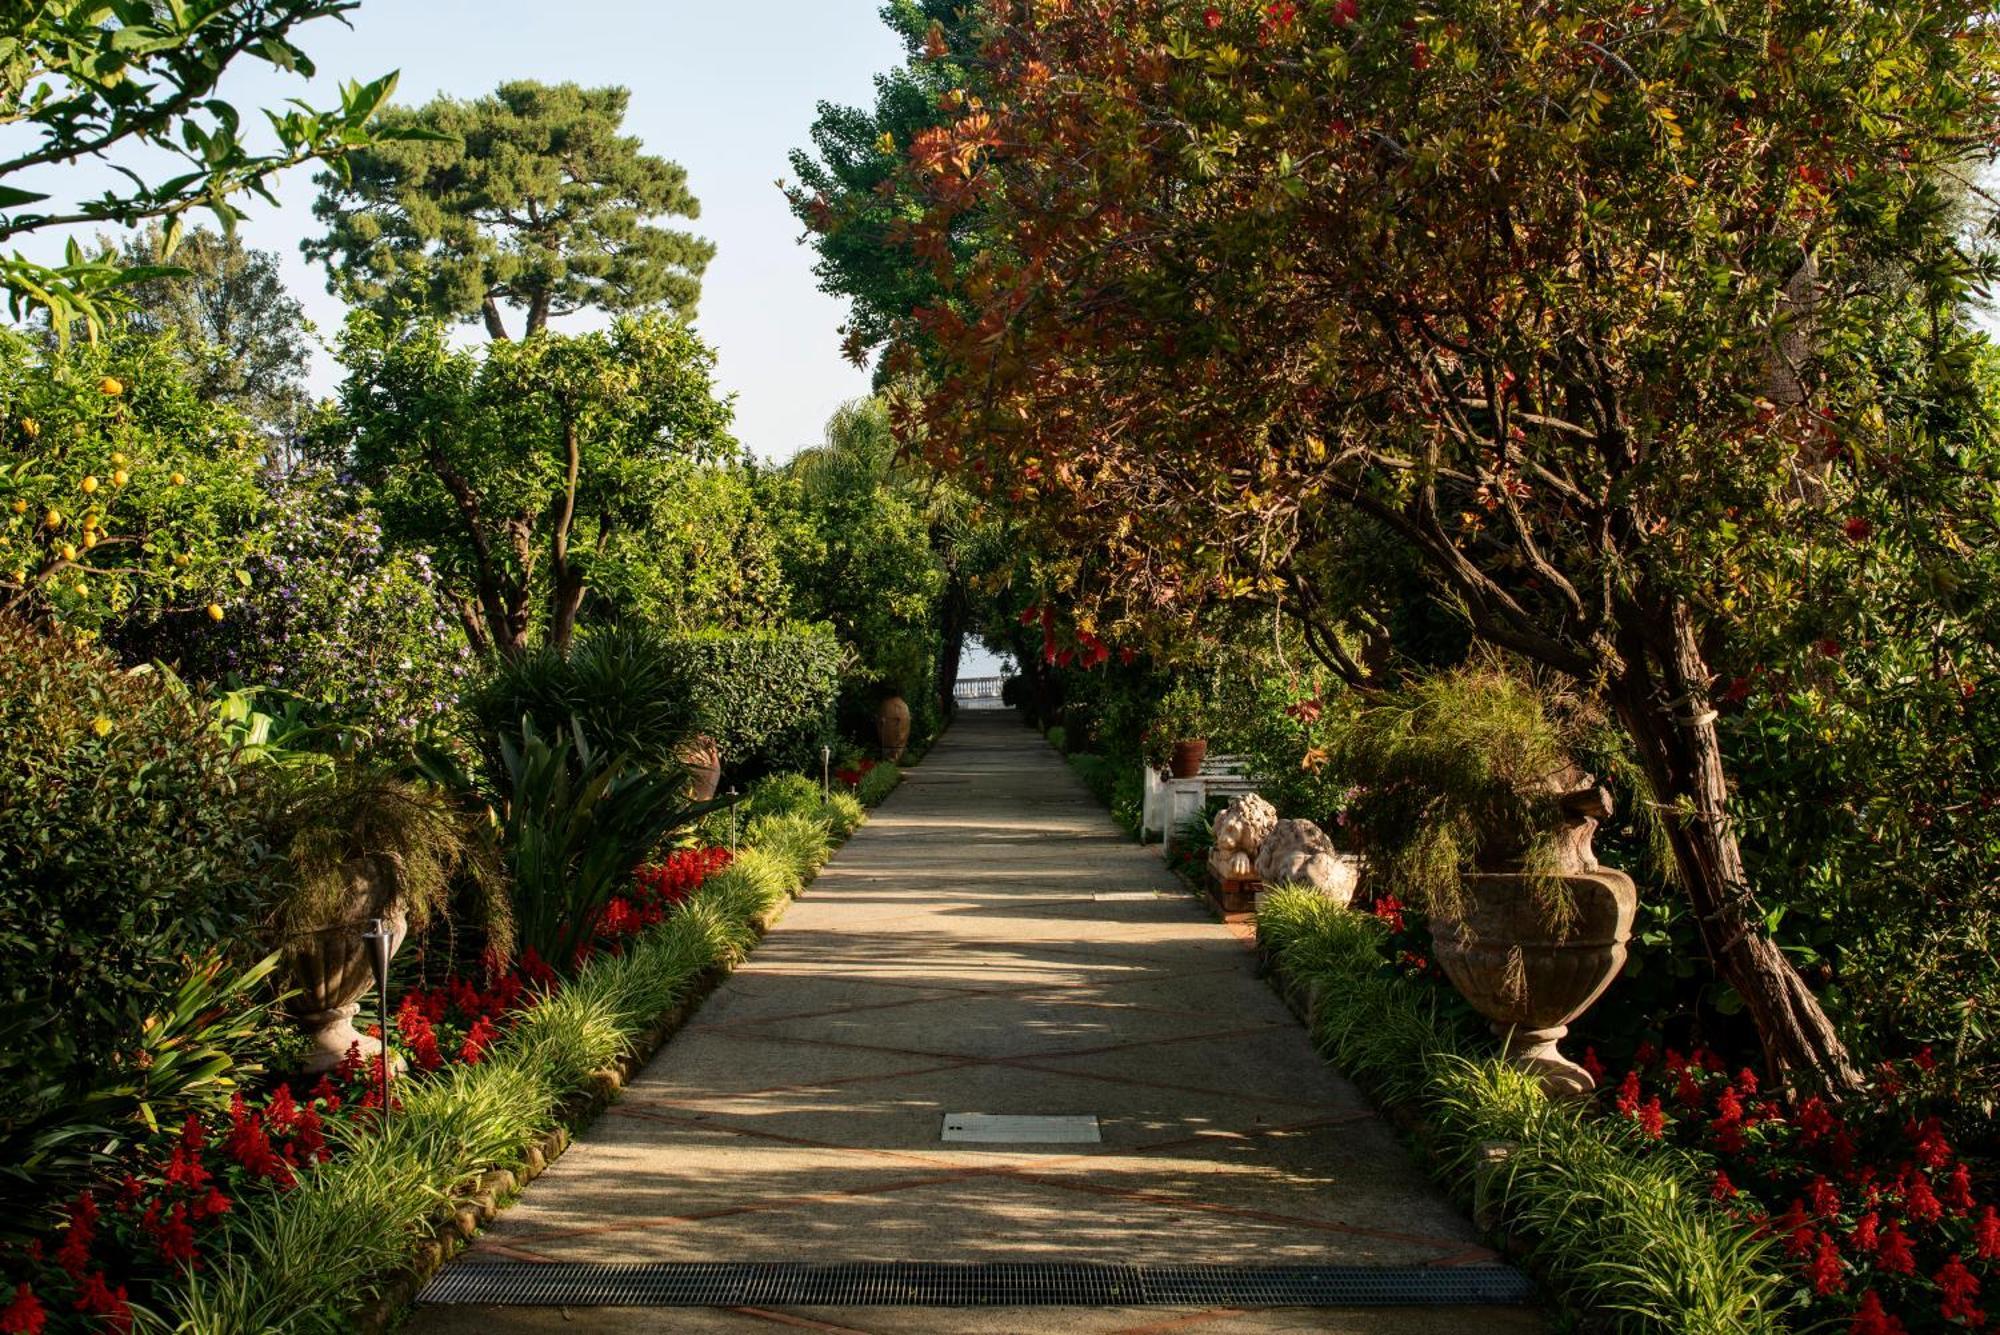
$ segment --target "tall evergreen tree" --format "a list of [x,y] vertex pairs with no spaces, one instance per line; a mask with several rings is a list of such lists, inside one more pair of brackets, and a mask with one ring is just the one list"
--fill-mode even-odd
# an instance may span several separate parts
[[591,307],[619,313],[661,306],[677,314],[692,313],[713,244],[653,220],[698,217],[699,208],[680,165],[642,152],[640,139],[620,133],[628,104],[627,89],[515,81],[471,102],[442,96],[418,108],[388,108],[386,123],[436,137],[390,142],[351,157],[347,172],[322,174],[315,214],[328,227],[324,236],[305,242],[305,254],[330,265],[329,289],[358,305],[410,307],[423,314],[451,320],[481,319],[494,339],[509,336],[502,307],[519,306],[529,335],[544,328],[550,319]]

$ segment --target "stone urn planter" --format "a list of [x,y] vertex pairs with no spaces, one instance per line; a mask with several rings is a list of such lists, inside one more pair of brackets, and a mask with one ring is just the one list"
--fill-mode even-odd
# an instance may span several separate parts
[[1173,741],[1170,754],[1169,771],[1172,777],[1178,779],[1188,779],[1197,777],[1206,758],[1208,746],[1207,739],[1184,739]]
[[402,946],[408,931],[406,916],[396,904],[383,907],[370,879],[356,876],[356,891],[338,920],[321,929],[300,934],[285,943],[284,954],[298,993],[290,1004],[294,1015],[311,1040],[311,1049],[301,1068],[310,1075],[325,1072],[337,1066],[358,1043],[362,1058],[371,1059],[383,1049],[381,1041],[361,1033],[353,1024],[363,998],[375,987],[367,943],[362,938],[372,918],[381,917],[391,932],[391,956]]
[[684,746],[678,757],[689,774],[688,796],[695,801],[710,801],[716,796],[722,771],[722,759],[719,747],[713,738],[705,734],[697,734]]
[[892,695],[883,701],[879,708],[876,721],[880,748],[884,759],[893,762],[900,760],[908,745],[911,727],[911,714],[907,702],[899,695]]
[[[1597,864],[1589,842],[1597,823],[1610,814],[1609,793],[1587,781],[1561,798],[1565,819],[1558,846],[1557,864],[1547,876],[1530,876],[1511,856],[1521,841],[1515,838],[1498,841],[1475,859],[1480,868],[1464,876],[1458,912],[1433,916],[1431,927],[1436,959],[1452,983],[1503,1040],[1508,1061],[1539,1076],[1551,1096],[1581,1095],[1596,1087],[1591,1075],[1557,1049],[1569,1025],[1605,991],[1625,962],[1637,904],[1636,886],[1626,874]],[[1544,906],[1550,889],[1559,887],[1568,911],[1552,915]]]

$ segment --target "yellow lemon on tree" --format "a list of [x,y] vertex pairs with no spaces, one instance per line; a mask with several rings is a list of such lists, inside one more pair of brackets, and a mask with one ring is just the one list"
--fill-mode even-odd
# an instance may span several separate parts
[[16,498],[11,504],[11,511],[16,514],[22,514],[26,512],[28,505],[24,499]]
[[115,397],[123,394],[125,387],[121,381],[114,377],[106,376],[100,380],[99,385],[100,392],[107,397]]
[[214,603],[210,603],[206,609],[208,615],[211,619],[220,622],[224,617],[224,609],[218,604]]
[[171,485],[178,487],[186,484],[186,477],[180,472],[176,471],[171,474],[170,479]]
[[83,545],[85,550],[94,549],[100,540],[99,534],[94,531],[87,531],[85,536]]
[[191,562],[191,557],[186,553],[178,553],[173,558],[173,564],[177,567],[187,567]]
[[44,525],[51,529],[59,529],[63,523],[63,517],[57,509],[51,507],[44,514]]
[[98,478],[94,475],[89,475],[84,478],[80,484],[81,490],[87,494],[91,494],[98,490],[100,484]]
[[58,551],[64,561],[75,561],[77,557],[77,548],[72,544],[64,544]]
[[111,455],[110,459],[114,466],[123,466],[128,462],[128,458],[123,452],[115,452]]
[[113,486],[118,487],[122,487],[127,484],[130,475],[123,469],[118,469],[112,474],[111,481]]
[[22,432],[29,440],[39,438],[40,430],[39,422],[33,418],[23,417],[20,422]]
[[101,715],[93,719],[90,725],[91,732],[100,739],[106,737],[112,729],[112,723],[108,718]]

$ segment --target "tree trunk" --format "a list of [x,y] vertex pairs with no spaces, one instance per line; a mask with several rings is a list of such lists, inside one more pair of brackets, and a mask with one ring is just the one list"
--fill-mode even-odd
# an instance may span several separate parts
[[570,538],[575,516],[576,500],[580,477],[580,445],[576,423],[573,417],[564,422],[565,485],[551,537],[552,548],[550,627],[550,643],[560,653],[567,653],[574,631],[578,613],[586,591],[582,573],[570,561]]
[[536,292],[531,300],[526,320],[525,333],[530,336],[545,330],[550,315],[551,303],[550,293],[544,292]]
[[482,302],[482,314],[489,336],[497,341],[505,341],[509,338],[497,300],[489,294]]
[[1860,1076],[1830,1020],[1787,957],[1763,930],[1728,809],[1728,787],[1708,689],[1712,676],[1702,658],[1689,609],[1683,600],[1669,595],[1656,613],[1628,607],[1621,615],[1622,670],[1610,689],[1615,709],[1637,748],[1708,955],[1718,974],[1742,996],[1760,1035],[1770,1075],[1784,1083],[1822,1087],[1837,1098],[1860,1090]]

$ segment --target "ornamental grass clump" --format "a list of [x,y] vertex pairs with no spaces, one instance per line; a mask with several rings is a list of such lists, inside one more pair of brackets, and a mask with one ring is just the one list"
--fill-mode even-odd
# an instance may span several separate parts
[[283,864],[283,888],[271,910],[272,923],[281,941],[293,941],[339,924],[391,913],[403,916],[414,934],[447,909],[461,881],[475,888],[488,951],[500,962],[512,955],[513,918],[505,881],[494,846],[437,789],[358,765],[278,771],[273,782],[282,794],[271,832]]
[[827,823],[818,815],[805,812],[783,814],[771,814],[758,817],[749,824],[747,838],[752,850],[769,856],[783,863],[791,880],[801,886],[810,881],[831,855],[832,837]]
[[1462,909],[1461,873],[1476,862],[1529,873],[1537,901],[1551,920],[1561,922],[1567,907],[1554,875],[1562,812],[1557,798],[1581,776],[1573,760],[1575,730],[1558,721],[1532,685],[1491,667],[1470,667],[1421,677],[1343,714],[1326,716],[1328,765],[1359,792],[1349,815],[1386,890],[1439,916]]

